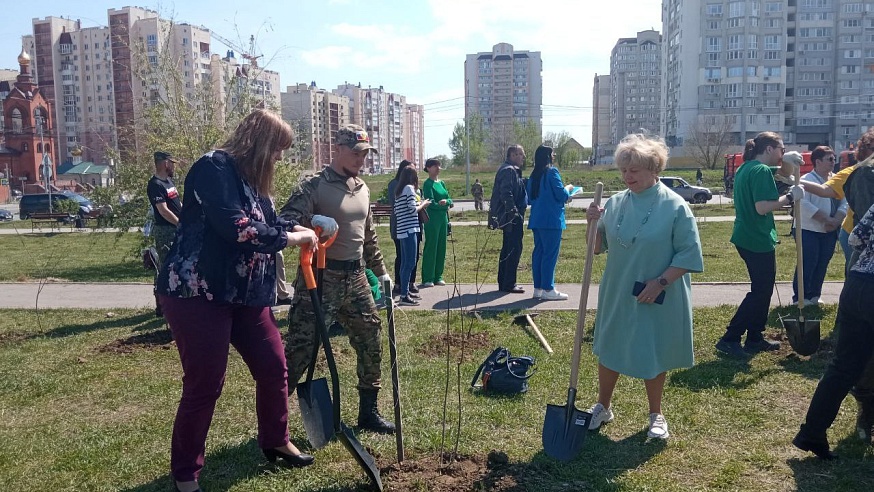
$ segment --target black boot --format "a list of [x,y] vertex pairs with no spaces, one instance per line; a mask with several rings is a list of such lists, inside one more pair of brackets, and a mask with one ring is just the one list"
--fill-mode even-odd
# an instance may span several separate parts
[[858,408],[856,423],[856,429],[858,437],[863,441],[869,444],[872,442],[872,431],[874,431],[874,395],[859,396],[855,395],[856,396]]
[[378,390],[367,390],[359,389],[360,400],[359,405],[358,426],[363,429],[379,433],[392,434],[395,432],[395,425],[381,416],[377,407],[377,400]]

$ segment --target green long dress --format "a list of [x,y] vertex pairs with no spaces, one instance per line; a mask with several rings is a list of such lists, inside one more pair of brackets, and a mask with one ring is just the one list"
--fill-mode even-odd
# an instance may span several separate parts
[[[444,271],[448,228],[448,211],[452,203],[444,182],[440,180],[435,181],[429,178],[422,185],[422,195],[424,199],[431,199],[431,204],[426,208],[430,218],[424,226],[424,243],[421,264],[421,275],[423,283],[435,283],[442,280]],[[440,205],[439,201],[446,199],[446,205]]]
[[[642,379],[651,379],[670,369],[689,367],[694,364],[692,310],[690,273],[685,274],[667,287],[663,304],[640,304],[631,292],[636,281],[644,282],[659,277],[670,265],[700,273],[703,269],[702,249],[694,217],[684,199],[658,182],[652,187],[637,194],[628,190],[616,194],[607,200],[602,218],[598,225],[602,240],[602,251],[607,250],[607,262],[599,290],[593,350],[602,365],[619,373]],[[617,234],[617,225],[621,216],[622,221]]]

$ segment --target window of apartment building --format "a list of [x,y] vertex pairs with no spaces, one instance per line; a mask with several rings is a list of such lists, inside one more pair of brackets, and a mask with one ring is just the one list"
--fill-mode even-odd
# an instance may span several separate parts
[[763,115],[764,117],[764,122],[766,126],[769,126],[773,124],[774,122],[775,117],[772,115]]
[[805,38],[812,37],[828,37],[832,36],[832,29],[825,27],[819,27],[815,28],[803,28],[799,29],[799,37]]
[[736,108],[740,107],[739,101],[741,101],[738,99],[726,99],[724,102],[723,107],[726,108]]
[[840,88],[843,89],[853,89],[858,88],[858,83],[857,85],[856,81],[850,80],[844,80],[840,82]]
[[863,9],[862,3],[847,3],[842,6],[842,11],[845,13],[861,13]]
[[775,18],[767,18],[764,22],[764,27],[769,28],[780,28],[781,26],[781,20],[783,19]]
[[841,74],[855,74],[859,73],[859,68],[861,68],[857,65],[845,65],[841,66]]
[[858,28],[862,26],[861,19],[845,19],[841,21],[841,23],[842,27],[847,28]]
[[721,68],[705,68],[705,76],[708,81],[717,81],[721,79]]
[[781,74],[781,67],[763,67],[763,75],[766,77],[779,77]]
[[719,93],[719,85],[707,85],[706,87],[705,85],[705,90],[706,94],[711,95],[718,95]]
[[734,50],[743,49],[743,35],[729,35],[728,38],[728,50]]
[[727,54],[727,60],[738,60],[743,59],[743,51],[728,51]]
[[840,38],[841,43],[852,44],[856,44],[861,42],[861,36],[857,34],[853,35],[842,35]]
[[741,17],[745,15],[745,11],[746,1],[735,1],[729,3],[729,17]]
[[778,50],[782,49],[782,36],[778,35],[764,35],[764,48],[767,50]]
[[726,98],[734,98],[739,97],[740,88],[740,84],[734,83],[729,84],[725,84],[725,94]]
[[756,97],[758,94],[758,84],[754,83],[748,83],[747,86],[746,96],[749,97]]
[[743,27],[744,23],[744,18],[740,17],[736,17],[734,18],[730,18],[727,22],[727,27],[730,28],[734,28]]
[[720,37],[706,37],[706,50],[708,53],[721,52],[721,48],[722,40]]
[[753,125],[757,123],[757,115],[748,115],[748,124]]
[[859,97],[855,95],[850,95],[852,96],[841,96],[840,100],[841,104],[858,104],[859,102]]
[[711,20],[713,21],[707,21],[706,26],[708,30],[719,30],[720,28],[720,22],[715,20]]
[[766,13],[777,12],[781,12],[782,10],[782,2],[766,2],[765,5],[765,11]]
[[842,119],[853,119],[857,118],[856,112],[852,111],[841,111],[839,114],[839,118]]
[[743,74],[743,67],[729,67],[727,70],[727,77],[741,77]]
[[765,99],[764,102],[764,108],[777,108],[778,106],[778,100],[776,99]]
[[782,52],[778,51],[765,51],[764,54],[764,59],[767,60],[778,60],[782,58]]
[[706,14],[709,16],[722,16],[722,4],[707,4],[706,9]]
[[831,8],[832,4],[832,0],[801,0],[801,6],[804,8]]
[[799,14],[799,19],[803,21],[814,21],[833,20],[833,13],[829,12],[807,12]]

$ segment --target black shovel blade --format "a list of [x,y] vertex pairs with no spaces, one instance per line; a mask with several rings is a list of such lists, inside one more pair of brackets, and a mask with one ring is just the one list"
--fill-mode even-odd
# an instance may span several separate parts
[[380,473],[374,457],[366,450],[354,434],[353,430],[340,421],[340,429],[337,433],[338,438],[355,458],[370,480],[380,492],[383,490]]
[[542,444],[547,455],[561,461],[570,461],[577,455],[585,440],[592,417],[591,413],[576,409],[573,403],[565,405],[547,405],[542,436]]
[[820,344],[821,335],[820,328],[820,320],[809,320],[784,318],[781,320],[786,332],[787,338],[792,348],[798,355],[805,356],[810,356],[817,352]]
[[296,387],[302,420],[310,444],[316,449],[320,449],[326,445],[335,434],[333,423],[332,402],[326,378],[320,378],[300,383]]

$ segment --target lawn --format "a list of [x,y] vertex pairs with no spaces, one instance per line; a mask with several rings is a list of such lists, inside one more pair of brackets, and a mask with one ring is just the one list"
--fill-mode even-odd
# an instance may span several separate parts
[[[33,281],[47,276],[64,281],[95,282],[152,282],[152,273],[143,269],[140,260],[136,256],[142,236],[138,233],[105,233],[83,234],[55,233],[48,234],[0,235],[0,247],[4,261],[0,262],[0,281]],[[445,275],[446,280],[462,283],[495,283],[502,236],[500,232],[488,230],[485,226],[458,226],[453,229],[453,240],[448,245]],[[706,216],[717,216],[708,209],[700,214],[699,231],[703,247],[705,272],[693,275],[693,282],[748,282],[748,277],[738,254],[728,241],[733,222],[706,222]],[[560,283],[578,283],[582,277],[585,251],[584,242],[585,224],[571,224],[565,234],[555,279]],[[796,253],[794,243],[787,235],[790,225],[788,221],[778,221],[777,225],[781,243],[777,247],[777,281],[791,281],[794,271]],[[533,242],[531,231],[526,230],[519,279],[520,283],[531,283],[530,258]],[[388,240],[388,227],[384,224],[377,227],[387,264],[391,269],[394,259],[394,247]],[[843,280],[843,257],[839,250],[830,264],[826,280]],[[599,283],[605,258],[599,255],[594,262],[594,281]],[[482,219],[482,212],[465,212],[464,221]],[[288,265],[298,260],[295,252],[287,256]]]
[[[695,309],[696,366],[668,374],[664,409],[673,436],[665,443],[645,439],[646,401],[641,381],[621,378],[614,403],[617,419],[599,432],[590,433],[579,456],[569,464],[558,463],[543,454],[540,440],[546,403],[563,404],[566,398],[575,313],[544,312],[536,321],[557,352],[550,357],[506,312],[479,320],[438,312],[400,312],[397,327],[406,462],[397,467],[394,436],[358,435],[377,458],[387,490],[605,491],[646,490],[669,491],[708,490],[769,491],[869,491],[874,487],[874,453],[853,438],[855,404],[847,400],[829,435],[842,459],[825,463],[790,446],[816,384],[830,358],[832,342],[825,339],[822,352],[807,360],[784,349],[743,362],[718,357],[712,347],[735,307]],[[38,322],[32,311],[0,310],[0,443],[0,473],[5,491],[45,490],[154,492],[171,490],[168,467],[171,426],[180,392],[181,372],[175,348],[161,323],[147,311],[43,310]],[[317,464],[304,470],[269,466],[257,450],[252,380],[237,354],[232,351],[226,385],[210,432],[202,484],[206,491],[322,491],[367,490],[366,480],[349,453],[337,442],[314,452]],[[538,370],[527,394],[515,397],[486,396],[468,389],[470,378],[479,363],[496,344],[536,357]],[[354,354],[343,335],[334,339],[343,388],[343,420],[355,423]],[[588,338],[584,344],[577,407],[586,408],[596,395],[595,364]],[[301,448],[307,446],[294,397],[290,418],[291,437]],[[823,319],[824,337],[830,336],[835,306],[828,306],[811,317]],[[442,334],[449,329],[453,336],[453,355],[446,358]],[[449,452],[458,461],[441,469],[440,451]],[[381,392],[381,407],[390,415],[391,392]],[[388,349],[383,365],[385,386],[389,385]],[[772,313],[770,335],[778,337],[776,313]],[[506,453],[507,461],[486,458]]]

